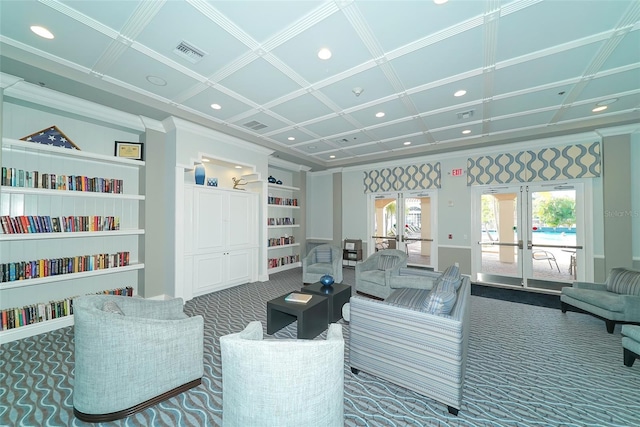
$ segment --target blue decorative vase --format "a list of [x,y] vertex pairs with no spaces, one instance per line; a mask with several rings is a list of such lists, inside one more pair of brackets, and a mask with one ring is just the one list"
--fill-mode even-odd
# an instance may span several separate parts
[[334,280],[332,276],[328,274],[324,274],[320,279],[320,283],[324,286],[328,287],[332,285],[334,282]]
[[195,168],[195,183],[198,185],[204,185],[205,179],[205,168],[202,164],[198,164]]
[[269,176],[268,178],[268,182],[271,183],[276,183],[276,178],[272,177],[274,176]]

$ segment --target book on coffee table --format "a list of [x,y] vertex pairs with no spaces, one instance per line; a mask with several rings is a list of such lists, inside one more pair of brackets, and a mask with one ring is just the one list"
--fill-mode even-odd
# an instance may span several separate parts
[[311,300],[312,296],[313,295],[306,294],[296,293],[292,293],[285,297],[285,301],[289,302],[302,303],[306,303]]

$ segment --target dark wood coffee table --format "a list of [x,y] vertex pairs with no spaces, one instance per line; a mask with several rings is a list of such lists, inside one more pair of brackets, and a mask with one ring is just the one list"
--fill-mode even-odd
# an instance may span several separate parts
[[272,334],[297,320],[297,339],[312,339],[328,328],[327,316],[328,304],[326,296],[313,295],[311,300],[306,303],[287,302],[285,299],[291,292],[267,302],[267,334]]
[[301,288],[301,292],[309,294],[327,297],[328,301],[328,323],[336,322],[342,318],[342,308],[344,304],[348,303],[352,292],[350,285],[335,283],[328,289],[319,282]]

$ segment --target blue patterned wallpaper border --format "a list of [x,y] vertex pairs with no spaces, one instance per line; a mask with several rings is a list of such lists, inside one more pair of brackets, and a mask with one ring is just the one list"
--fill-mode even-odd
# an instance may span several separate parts
[[601,165],[600,142],[595,142],[590,144],[581,144],[524,151],[512,153],[502,153],[489,156],[480,156],[467,159],[467,186],[478,185],[544,181],[563,179],[590,178],[601,176]]
[[429,189],[436,189],[441,187],[441,164],[438,162],[433,164],[427,164],[403,166],[373,170],[364,172],[364,192],[369,193]]

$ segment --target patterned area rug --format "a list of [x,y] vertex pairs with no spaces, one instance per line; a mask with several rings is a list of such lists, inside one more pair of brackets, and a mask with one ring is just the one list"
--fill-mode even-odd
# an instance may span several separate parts
[[[555,309],[472,296],[470,344],[463,405],[457,417],[450,415],[444,405],[365,373],[353,375],[345,362],[345,426],[640,426],[640,363],[629,369],[622,364],[620,327],[611,335],[606,332],[604,322],[585,314],[571,312],[564,314]],[[301,269],[274,274],[269,282],[248,284],[196,298],[184,305],[189,315],[202,314],[205,320],[205,373],[202,385],[124,420],[96,425],[114,426],[220,426],[222,419],[222,399],[219,337],[243,329],[251,320],[261,320],[266,332],[266,301],[301,287]],[[0,426],[88,426],[73,416],[72,403],[74,360],[73,327],[58,330],[0,346]],[[295,338],[295,323],[274,334],[274,338]],[[345,360],[348,360],[349,326],[341,321],[346,344]],[[354,283],[353,269],[345,269],[345,283]],[[325,339],[324,333],[315,339]]]

